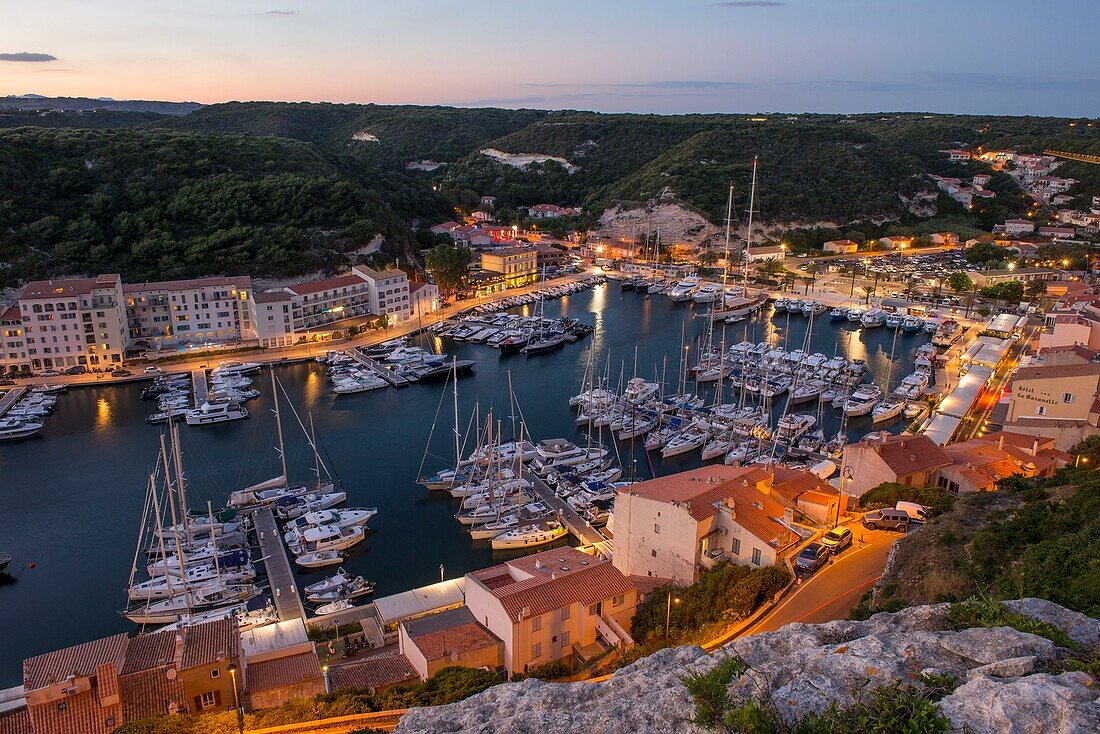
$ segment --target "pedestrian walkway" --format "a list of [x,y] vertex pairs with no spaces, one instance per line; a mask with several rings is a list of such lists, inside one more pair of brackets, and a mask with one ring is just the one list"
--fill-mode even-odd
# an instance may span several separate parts
[[191,372],[192,378],[194,401],[194,407],[200,407],[208,401],[209,393],[207,379],[207,375],[205,369],[196,369]]
[[0,417],[7,413],[13,405],[21,399],[28,389],[23,386],[9,388],[0,399]]
[[257,511],[253,516],[274,603],[281,621],[305,619],[305,613],[299,592],[296,586],[286,548],[280,536],[273,513],[269,506]]
[[555,494],[553,490],[540,478],[530,470],[524,470],[524,478],[530,481],[536,494],[549,507],[555,511],[563,525],[576,537],[586,545],[594,545],[607,540],[599,531],[594,528],[569,505]]

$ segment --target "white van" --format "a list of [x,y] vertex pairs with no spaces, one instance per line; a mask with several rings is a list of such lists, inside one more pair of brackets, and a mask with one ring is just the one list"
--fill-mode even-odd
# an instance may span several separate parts
[[920,504],[904,501],[900,501],[896,503],[895,509],[906,513],[912,522],[916,522],[923,523],[927,521],[926,508]]

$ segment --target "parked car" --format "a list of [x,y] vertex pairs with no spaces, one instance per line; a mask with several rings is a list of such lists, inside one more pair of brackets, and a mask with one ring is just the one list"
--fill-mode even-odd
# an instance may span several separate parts
[[0,386],[11,386],[15,384],[14,380],[6,378],[0,378]]
[[900,510],[888,508],[871,512],[865,515],[861,521],[866,528],[874,530],[879,529],[906,532],[910,523],[909,515],[905,512]]
[[799,553],[795,562],[796,568],[806,571],[813,572],[817,570],[827,562],[830,552],[829,548],[819,543],[811,543]]
[[125,369],[117,369],[111,372],[111,377],[128,377],[133,375],[132,371]]
[[149,366],[144,369],[144,373],[149,374],[159,374],[161,371],[159,367],[155,366]]
[[836,527],[831,530],[822,537],[820,543],[828,548],[834,554],[838,553],[851,545],[853,540],[852,532],[847,527]]
[[918,522],[923,523],[927,521],[927,510],[924,506],[917,503],[904,501],[897,501],[895,509],[906,513],[911,522]]
[[39,373],[42,377],[52,377],[59,376],[62,374],[56,370],[52,369],[46,369]]
[[86,366],[82,365],[78,365],[68,368],[65,372],[66,375],[76,375],[85,374],[87,370]]

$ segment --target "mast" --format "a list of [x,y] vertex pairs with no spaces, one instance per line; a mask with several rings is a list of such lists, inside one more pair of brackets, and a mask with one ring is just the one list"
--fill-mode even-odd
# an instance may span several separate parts
[[751,246],[755,195],[758,164],[758,156],[754,156],[749,208],[745,251],[742,264],[743,278],[743,283],[747,288],[747,279],[749,255]]
[[[167,487],[173,536],[181,572],[181,581],[186,595],[187,591],[186,568],[186,555],[180,540],[178,520],[173,492],[171,486],[171,476],[164,433],[160,436],[161,448],[161,454]],[[190,599],[188,595],[187,602],[190,607]],[[214,548],[216,553],[217,548],[215,543]],[[167,557],[164,561],[167,565]]]
[[[216,547],[215,546],[214,561],[216,577],[219,581],[221,580],[220,573],[220,564]],[[208,521],[210,522],[211,534],[212,540],[214,536],[213,525],[213,520],[212,505],[210,501],[207,502],[208,508]]]
[[321,464],[319,454],[316,443],[315,428],[312,412],[308,413],[310,426],[310,442],[314,459],[314,469],[316,477],[316,485],[319,490],[321,486]]
[[[727,206],[727,212],[725,232],[724,251],[723,283],[724,289],[727,284],[729,267],[729,259],[730,255],[729,246],[731,229],[732,213],[732,207],[734,187],[732,181],[729,186],[729,194]],[[725,295],[723,291],[723,300]]]
[[[189,519],[189,512],[186,500],[186,493],[178,424],[170,424],[171,444],[173,448],[173,462],[175,466],[177,478],[177,485],[176,490],[179,496],[180,512],[184,528],[184,534],[189,543],[193,541]],[[214,535],[211,528],[211,541]]]
[[454,436],[455,461],[456,473],[461,461],[461,447],[459,427],[459,410],[457,382],[457,357],[453,357],[452,362],[452,377],[454,381],[453,388]]
[[273,395],[278,445],[278,450],[283,481],[288,488],[289,486],[289,481],[286,463],[284,439],[283,435],[278,397],[274,371],[273,366],[270,371]]

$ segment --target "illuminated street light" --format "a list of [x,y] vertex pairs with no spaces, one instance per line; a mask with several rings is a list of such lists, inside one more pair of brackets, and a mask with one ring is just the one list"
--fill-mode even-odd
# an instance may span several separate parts
[[666,626],[665,631],[666,645],[668,641],[670,625],[671,608],[673,603],[679,604],[682,600],[678,597],[674,598],[670,592],[668,596],[668,602],[666,612]]

